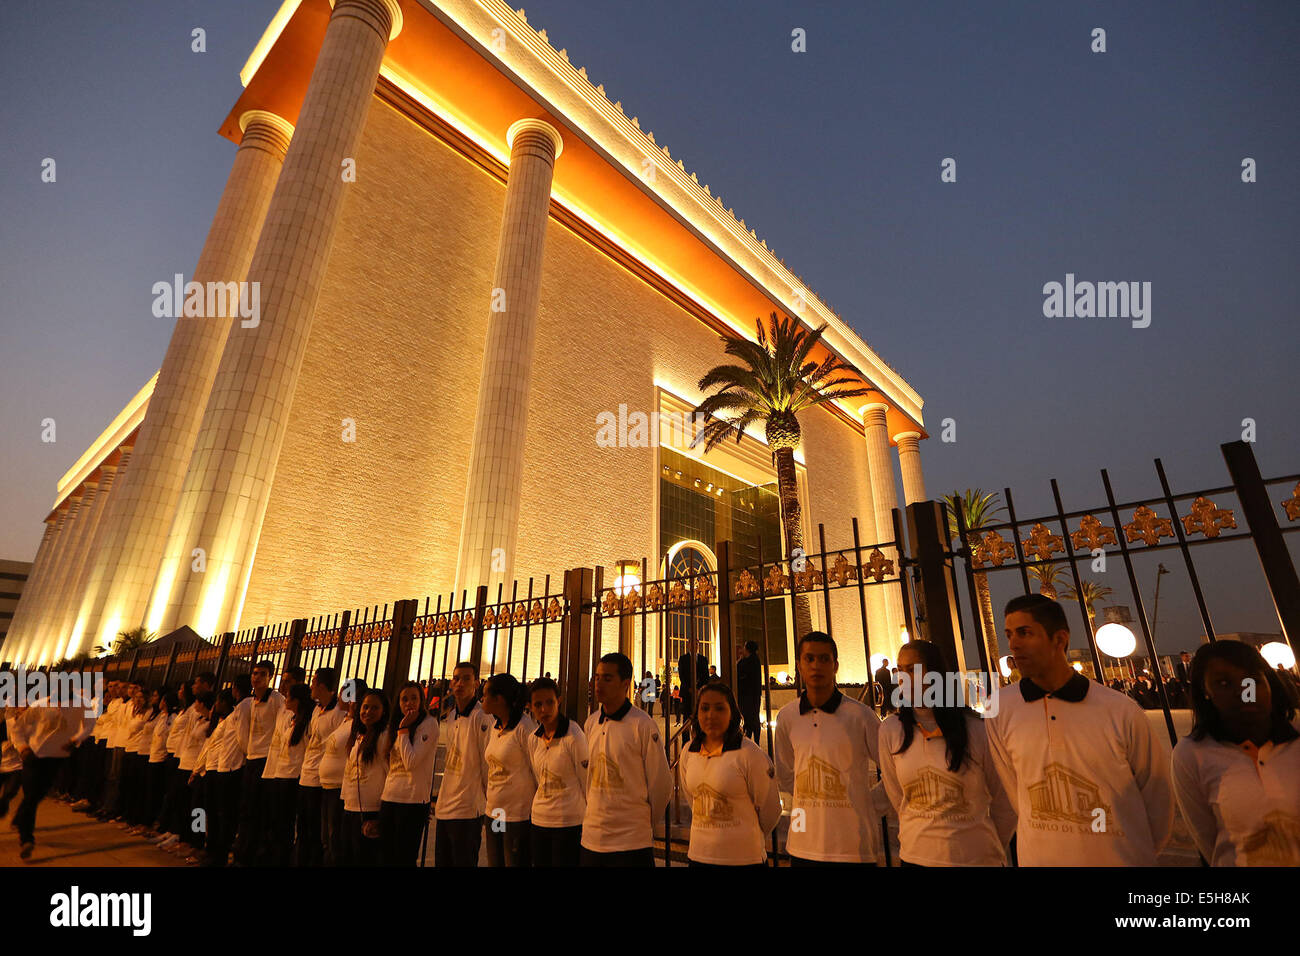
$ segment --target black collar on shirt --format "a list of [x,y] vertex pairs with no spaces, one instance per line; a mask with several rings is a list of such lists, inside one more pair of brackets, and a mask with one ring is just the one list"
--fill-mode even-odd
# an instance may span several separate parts
[[620,721],[627,715],[631,708],[631,701],[626,699],[621,707],[611,714],[607,714],[604,709],[603,705],[601,705],[599,719],[598,723],[603,723],[608,719],[616,721]]
[[272,690],[268,687],[263,697],[259,699],[255,690],[252,695],[256,705],[256,703],[264,703],[268,700]]
[[[570,722],[566,715],[562,713],[557,716],[556,730],[552,739],[558,739],[566,736]],[[535,732],[535,736],[539,738],[544,738],[545,734],[545,727],[540,725]]]
[[[819,709],[827,713],[834,713],[842,702],[843,696],[837,687],[830,697]],[[806,691],[800,694],[799,701],[799,711],[801,715],[807,714],[810,710],[814,709],[808,700]]]
[[473,711],[478,700],[472,699],[467,707],[462,711],[453,696],[452,701],[452,708],[455,713],[457,718],[465,717],[469,717]]
[[1018,682],[1023,699],[1027,702],[1036,701],[1046,696],[1050,696],[1073,703],[1077,703],[1083,701],[1089,689],[1090,680],[1076,671],[1065,684],[1050,694],[1027,678],[1023,678]]

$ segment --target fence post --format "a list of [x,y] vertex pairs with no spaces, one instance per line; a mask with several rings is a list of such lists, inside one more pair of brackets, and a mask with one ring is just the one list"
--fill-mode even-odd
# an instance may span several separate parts
[[168,686],[180,648],[180,641],[175,641],[170,650],[169,658],[161,683],[162,686]]
[[718,651],[719,659],[719,676],[736,693],[736,659],[734,635],[732,625],[730,586],[731,554],[731,541],[716,541],[715,550],[717,561]]
[[216,687],[220,688],[222,685],[222,681],[230,647],[234,640],[235,636],[235,632],[226,632],[221,636],[220,643],[220,650],[215,670],[216,682]]
[[140,648],[136,648],[132,654],[130,667],[128,672],[127,681],[129,683],[133,681],[136,674],[140,652]]
[[1300,646],[1300,580],[1277,521],[1273,503],[1269,500],[1267,489],[1249,442],[1233,441],[1220,446],[1263,570],[1285,638],[1295,653]]
[[297,666],[301,655],[302,643],[305,636],[308,622],[305,618],[292,620],[288,644],[286,648],[284,670]]
[[958,671],[965,671],[964,652],[960,639],[959,609],[952,583],[952,570],[946,555],[946,533],[940,503],[932,500],[907,505],[908,536],[913,552],[912,558],[920,574],[918,601],[924,608],[925,638],[942,648]]
[[481,673],[484,635],[484,617],[487,604],[488,585],[479,585],[476,592],[471,641],[470,660],[478,667]]
[[396,706],[398,688],[405,683],[409,676],[413,639],[413,625],[417,612],[418,601],[414,599],[397,600],[393,606],[393,627],[387,654],[383,685]]
[[339,626],[333,665],[335,672],[341,683],[343,676],[343,665],[347,633],[351,617],[351,610],[343,610]]
[[565,714],[580,723],[584,723],[588,713],[588,687],[592,669],[591,646],[591,600],[594,572],[589,567],[566,570],[564,580],[564,592],[567,610],[561,625],[560,674]]

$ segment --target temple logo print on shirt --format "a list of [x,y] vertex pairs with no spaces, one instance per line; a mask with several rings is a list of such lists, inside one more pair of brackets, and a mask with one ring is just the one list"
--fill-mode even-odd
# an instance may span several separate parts
[[811,756],[796,776],[795,784],[797,800],[802,805],[817,803],[848,806],[847,791],[841,771],[823,758],[816,756]]
[[705,827],[732,826],[735,815],[733,806],[725,795],[707,784],[703,784],[699,787],[692,802],[692,823]]
[[453,736],[451,744],[444,763],[444,776],[451,774],[459,774],[463,768],[463,760],[458,742]]
[[1263,820],[1263,826],[1250,835],[1242,844],[1246,855],[1245,866],[1295,866],[1300,859],[1300,818],[1281,810],[1276,810],[1266,815]]
[[538,791],[545,797],[551,797],[567,789],[567,786],[562,777],[547,768],[543,773],[539,782]]
[[910,812],[953,820],[970,820],[970,806],[960,779],[953,774],[930,767],[925,767],[903,788]]
[[510,775],[509,768],[503,763],[490,754],[487,758],[489,771],[488,780],[494,784],[503,784],[509,779]]
[[1108,826],[1098,829],[1092,825],[1098,817],[1108,822],[1114,820],[1112,808],[1101,801],[1100,790],[1095,783],[1059,763],[1051,763],[1045,767],[1043,780],[1028,786],[1031,809],[1031,828],[1048,830],[1105,833],[1120,837],[1124,835],[1119,829]]
[[589,780],[589,786],[596,789],[613,790],[623,790],[626,785],[620,770],[615,762],[603,753],[599,753],[592,759]]

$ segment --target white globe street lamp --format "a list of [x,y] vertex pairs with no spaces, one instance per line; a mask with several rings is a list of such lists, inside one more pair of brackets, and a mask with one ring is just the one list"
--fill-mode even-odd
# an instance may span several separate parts
[[1104,624],[1096,631],[1095,637],[1098,648],[1104,653],[1111,657],[1118,658],[1125,658],[1132,654],[1136,648],[1136,637],[1130,629],[1122,624],[1112,622]]
[[1287,644],[1275,641],[1265,644],[1260,648],[1260,652],[1270,666],[1274,668],[1280,666],[1286,669],[1294,668],[1296,663],[1295,654]]

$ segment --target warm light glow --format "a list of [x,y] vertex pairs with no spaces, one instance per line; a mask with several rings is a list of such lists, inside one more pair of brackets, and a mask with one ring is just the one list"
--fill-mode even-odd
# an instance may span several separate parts
[[216,575],[209,578],[204,589],[200,604],[200,610],[195,630],[200,634],[213,634],[217,633],[224,607],[226,595],[226,587],[231,568],[228,562],[222,562],[222,566]]
[[880,668],[885,665],[888,659],[884,654],[877,653],[870,656],[870,668],[873,675]]
[[1096,632],[1096,643],[1099,650],[1111,657],[1120,658],[1129,656],[1136,648],[1136,638],[1132,631],[1124,625],[1112,622],[1102,625]]
[[1084,665],[1080,662],[1074,662],[1072,666],[1076,672],[1082,673],[1084,669]]
[[629,592],[640,585],[641,581],[639,575],[634,573],[626,573],[615,578],[614,587],[615,593],[620,597],[624,597]]
[[1295,655],[1291,648],[1285,643],[1275,641],[1265,644],[1260,648],[1260,652],[1270,666],[1275,668],[1279,666],[1288,669],[1294,668],[1296,663]]
[[911,639],[908,631],[906,625],[900,625],[899,639],[901,643],[907,643]]
[[1010,655],[1005,655],[999,661],[999,669],[1002,676],[1009,679],[1012,675],[1012,659]]
[[56,486],[55,508],[90,475],[142,422],[147,409],[147,405],[157,381],[159,373],[155,373],[147,383],[131,398],[125,406],[87,448],[77,461],[59,480]]
[[779,684],[785,684],[789,682],[791,676],[784,670],[777,673],[776,677]]
[[269,52],[300,5],[302,0],[284,0],[256,45],[239,74],[242,86],[246,88]]

